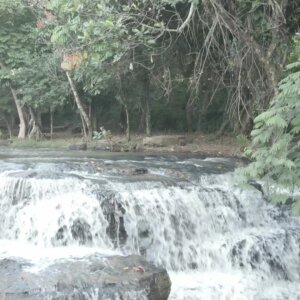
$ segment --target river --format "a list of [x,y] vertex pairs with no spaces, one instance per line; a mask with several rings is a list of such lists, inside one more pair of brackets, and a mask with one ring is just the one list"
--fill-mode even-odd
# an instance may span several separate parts
[[[22,258],[33,262],[32,272],[36,272],[57,260],[80,258],[96,253],[111,255],[141,254],[154,263],[167,269],[172,282],[171,300],[300,300],[300,219],[289,215],[288,210],[268,204],[259,190],[242,190],[235,185],[233,171],[239,164],[236,160],[217,158],[204,158],[186,155],[154,155],[118,154],[87,152],[72,152],[57,150],[18,150],[3,148],[0,152],[0,258]],[[112,209],[112,213],[104,213],[108,203]]]

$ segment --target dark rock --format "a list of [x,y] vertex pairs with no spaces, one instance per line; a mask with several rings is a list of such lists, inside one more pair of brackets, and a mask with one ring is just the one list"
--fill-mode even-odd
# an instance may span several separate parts
[[262,185],[257,182],[253,180],[250,180],[248,183],[254,188],[262,193],[262,195],[264,195],[264,191]]
[[147,222],[143,221],[140,221],[137,227],[138,231],[139,243],[139,250],[142,255],[146,255],[147,251],[147,249],[149,249],[153,243],[153,234],[152,230]]
[[133,255],[128,257],[114,256],[102,256],[97,255],[78,260],[66,261],[58,261],[44,269],[38,272],[30,272],[30,264],[11,260],[4,260],[0,261],[0,299],[18,300],[27,299],[55,299],[59,300],[72,299],[101,299],[114,300],[118,299],[131,300],[140,300],[144,299],[153,300],[167,300],[170,292],[171,284],[170,279],[166,270],[156,267],[151,263],[147,262],[143,257]]
[[96,142],[95,150],[104,151],[111,151],[111,146],[112,148],[111,142],[110,142],[106,140],[100,140]]
[[66,225],[63,225],[63,226],[59,228],[55,236],[55,240],[54,238],[52,241],[53,246],[66,246],[68,242],[68,230]]
[[69,146],[69,150],[87,150],[87,144],[85,143],[81,143],[83,144],[74,144]]
[[124,215],[126,211],[123,207],[118,201],[115,194],[112,192],[107,191],[100,195],[101,199],[101,206],[104,214],[109,224],[106,230],[106,232],[110,238],[113,243],[115,247],[125,244],[128,236],[125,228],[124,219]]
[[148,169],[144,168],[135,168],[137,169],[133,169],[131,173],[133,174],[131,175],[141,175],[148,174]]
[[80,219],[76,219],[71,227],[71,232],[73,239],[78,241],[80,245],[85,245],[91,242],[92,242],[91,226],[84,220]]
[[288,197],[286,201],[285,200],[285,205],[290,206],[291,206],[298,201],[296,199],[292,197]]
[[269,273],[276,274],[277,279],[290,280],[286,267],[282,260],[282,255],[276,253],[276,248],[274,249],[275,244],[277,239],[282,237],[278,236],[270,237],[267,239],[257,236],[255,244],[247,245],[247,241],[243,240],[239,241],[236,245],[234,245],[231,251],[231,259],[234,266],[238,266],[242,268],[249,264],[253,270],[260,269],[263,264],[263,268],[269,267]]

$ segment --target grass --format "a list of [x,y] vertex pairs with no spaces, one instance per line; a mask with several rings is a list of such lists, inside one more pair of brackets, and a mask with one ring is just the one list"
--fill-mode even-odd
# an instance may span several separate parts
[[[246,138],[243,136],[233,137],[235,136],[226,136],[218,137],[213,134],[194,134],[187,136],[192,143],[187,145],[184,149],[176,149],[179,151],[208,153],[210,155],[241,156],[246,143]],[[11,148],[30,148],[37,149],[41,148],[58,149],[68,149],[69,145],[80,144],[86,142],[82,137],[74,136],[58,136],[52,139],[44,139],[40,140],[30,139],[20,140],[16,138],[11,139]],[[116,143],[120,143],[124,148],[130,150],[132,145],[142,142],[144,135],[139,135],[133,134],[131,142],[127,142],[125,137],[120,135],[114,135],[112,140]],[[88,150],[94,150],[96,145],[97,141],[93,140],[86,143]],[[158,152],[162,150],[162,148],[153,148],[149,147],[148,151],[154,151]],[[169,149],[170,153],[174,151],[173,146],[163,148],[163,152]]]
[[[84,142],[82,138],[57,138],[55,139],[44,139],[40,140],[30,139],[21,140],[17,139],[12,139],[11,142],[12,142],[11,146],[17,148],[68,148],[69,145],[74,144],[79,144]],[[89,142],[87,147],[91,148],[94,146],[94,142]]]

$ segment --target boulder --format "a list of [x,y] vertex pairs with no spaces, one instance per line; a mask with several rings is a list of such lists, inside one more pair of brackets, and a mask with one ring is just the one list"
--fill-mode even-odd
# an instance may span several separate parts
[[111,147],[111,152],[122,152],[122,150],[123,150],[121,145],[116,143],[117,144],[112,144]]
[[[39,269],[24,260],[20,261],[9,259],[0,260],[0,299],[18,300],[27,299],[54,299],[58,300],[73,299],[99,299],[115,300],[119,299],[130,300],[167,300],[170,292],[171,284],[170,279],[166,270],[159,268],[148,262],[143,257],[134,255],[125,257],[121,256],[100,256],[99,254],[88,257],[79,259],[56,261],[51,265],[44,268]],[[31,267],[36,268],[31,273]]]
[[69,150],[87,150],[87,144],[85,143],[81,143],[83,144],[75,144],[69,145]]
[[162,147],[177,145],[181,145],[182,146],[186,144],[186,140],[185,136],[167,135],[162,135],[164,136],[159,136],[147,137],[143,139],[143,146]]
[[96,142],[95,150],[104,151],[111,151],[112,146],[110,141],[104,140],[100,140]]

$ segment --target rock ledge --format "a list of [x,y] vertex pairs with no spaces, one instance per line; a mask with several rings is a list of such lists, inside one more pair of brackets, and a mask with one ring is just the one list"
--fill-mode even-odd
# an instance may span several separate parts
[[170,279],[166,270],[158,268],[146,261],[143,257],[134,255],[125,257],[121,256],[98,256],[98,255],[78,260],[66,261],[58,261],[42,270],[37,272],[31,272],[30,270],[33,266],[27,262],[8,259],[4,259],[0,261],[0,299],[12,300],[33,299],[54,299],[58,300],[67,299],[98,299],[115,300],[119,299],[130,300],[167,300],[170,292],[171,284]]

